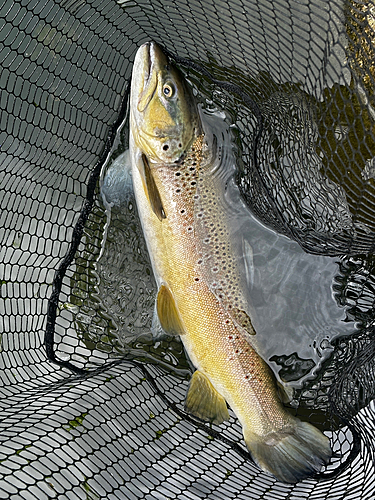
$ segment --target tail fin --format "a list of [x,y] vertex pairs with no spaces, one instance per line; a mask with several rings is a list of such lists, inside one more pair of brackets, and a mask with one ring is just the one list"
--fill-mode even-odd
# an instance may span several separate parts
[[296,419],[290,427],[285,428],[278,432],[270,433],[265,436],[260,436],[251,431],[244,428],[244,436],[246,444],[250,451],[255,462],[265,471],[271,474],[279,480],[286,483],[296,483],[319,472],[322,466],[328,462],[332,454],[330,446],[329,439],[311,424]]

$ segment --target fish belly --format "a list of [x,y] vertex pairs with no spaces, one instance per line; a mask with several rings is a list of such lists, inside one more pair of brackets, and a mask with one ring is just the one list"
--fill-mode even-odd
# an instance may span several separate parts
[[[139,168],[133,168],[133,180],[138,208],[156,280],[163,297],[173,302],[173,307],[161,308],[163,312],[167,309],[179,318],[166,324],[179,333],[186,350],[197,371],[192,377],[201,389],[217,396],[219,411],[210,411],[218,422],[225,420],[228,414],[225,405],[226,400],[241,423],[246,444],[257,464],[264,470],[282,481],[293,483],[315,474],[330,459],[331,451],[328,438],[312,425],[300,421],[288,413],[282,405],[278,396],[275,378],[269,367],[256,352],[249,339],[249,333],[253,334],[251,322],[244,309],[244,303],[241,291],[241,278],[238,274],[234,260],[230,258],[231,248],[228,229],[225,225],[225,214],[214,204],[218,193],[212,185],[197,187],[199,178],[192,168],[179,170],[161,166],[152,171],[163,209],[164,218],[158,217],[152,209]],[[193,407],[199,395],[198,390],[193,398]]]
[[[202,246],[201,241],[207,236],[206,230],[197,219],[194,202],[197,190],[190,192],[190,198],[175,193],[182,184],[176,183],[176,171],[171,174],[170,168],[159,168],[154,174],[166,215],[161,222],[152,211],[138,169],[133,170],[133,179],[138,208],[156,280],[159,287],[163,284],[167,285],[173,296],[184,327],[184,333],[181,338],[187,353],[195,367],[207,376],[215,388],[227,401],[242,423],[249,420],[253,422],[257,432],[267,432],[270,426],[278,425],[281,417],[276,416],[278,402],[271,370],[251,346],[248,333],[239,327],[228,310],[228,294],[224,288],[220,293],[212,289],[212,274],[206,268],[213,265]],[[234,289],[239,292],[238,278],[233,269],[230,276]],[[268,419],[265,410],[272,405],[273,423]],[[225,215],[216,211],[210,218],[225,220]],[[227,254],[230,250],[230,242],[223,242]],[[190,180],[185,171],[180,171],[188,184]],[[216,276],[220,282],[220,272]],[[224,276],[225,284],[229,277]],[[221,293],[226,296],[219,299]],[[202,192],[205,186],[200,185]],[[221,194],[216,192],[217,199]]]

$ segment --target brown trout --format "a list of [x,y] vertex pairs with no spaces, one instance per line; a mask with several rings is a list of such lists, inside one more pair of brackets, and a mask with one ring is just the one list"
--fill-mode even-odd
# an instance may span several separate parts
[[196,369],[190,382],[185,404],[186,410],[200,419],[218,424],[229,419],[227,402],[242,425],[245,442],[255,462],[264,470],[283,482],[293,483],[315,474],[331,457],[330,440],[313,426],[292,416],[282,404],[276,379],[268,365],[256,352],[252,338],[254,332],[245,298],[245,284],[234,256],[227,214],[219,202],[223,188],[219,178],[212,175],[212,166],[217,160],[218,150],[217,145],[205,128],[191,89],[181,73],[155,43],[146,43],[137,51],[132,76],[130,103],[130,129],[129,146],[133,183],[140,217],[158,287],[156,310],[162,329],[170,335],[179,335],[190,358]]

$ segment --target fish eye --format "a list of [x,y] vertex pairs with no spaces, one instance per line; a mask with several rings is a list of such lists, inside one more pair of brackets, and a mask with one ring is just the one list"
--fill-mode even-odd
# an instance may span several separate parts
[[162,90],[163,94],[166,98],[171,98],[175,93],[175,88],[173,84],[171,83],[165,83]]

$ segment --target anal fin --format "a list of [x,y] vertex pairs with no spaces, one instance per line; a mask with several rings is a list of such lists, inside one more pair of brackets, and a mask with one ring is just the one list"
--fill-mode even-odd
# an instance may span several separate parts
[[197,370],[194,373],[191,379],[185,401],[185,410],[189,413],[199,418],[204,421],[208,421],[216,424],[220,424],[229,419],[229,415],[225,399],[218,393],[206,375],[204,375],[201,371]]
[[156,309],[157,313],[161,326],[166,333],[170,335],[182,335],[185,333],[181,318],[178,311],[175,301],[171,292],[166,285],[162,284],[159,289],[156,302]]

